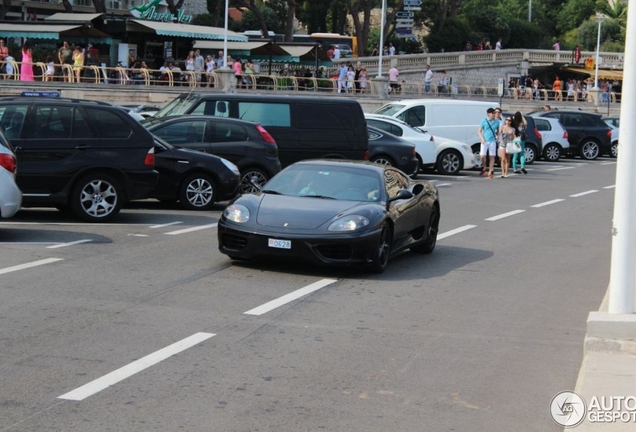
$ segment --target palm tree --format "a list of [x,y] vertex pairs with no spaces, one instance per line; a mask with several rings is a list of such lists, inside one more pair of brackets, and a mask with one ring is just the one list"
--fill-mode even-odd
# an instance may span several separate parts
[[626,27],[627,13],[627,3],[621,0],[599,0],[597,3],[597,8],[599,13],[617,21],[622,27]]

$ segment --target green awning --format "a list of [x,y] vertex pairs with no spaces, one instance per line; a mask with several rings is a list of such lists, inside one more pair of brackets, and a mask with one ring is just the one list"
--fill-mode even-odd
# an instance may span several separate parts
[[[223,28],[164,22],[140,20],[132,19],[127,22],[127,31],[146,31],[150,30],[158,35],[167,36],[186,37],[196,39],[202,39],[223,40],[225,31]],[[247,37],[235,32],[227,31],[227,41],[248,41]]]
[[30,39],[60,39],[60,33],[75,29],[82,27],[81,25],[44,25],[1,23],[0,26],[0,36],[8,38],[9,37],[18,37]]

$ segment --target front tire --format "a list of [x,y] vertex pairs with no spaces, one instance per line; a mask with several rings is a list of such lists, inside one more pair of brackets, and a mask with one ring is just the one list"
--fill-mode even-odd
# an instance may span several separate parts
[[561,147],[556,144],[548,144],[544,149],[544,158],[546,161],[553,162],[558,162],[561,156]]
[[435,248],[436,244],[439,227],[439,219],[440,214],[437,206],[434,206],[432,210],[428,225],[426,231],[426,235],[423,241],[419,244],[410,248],[412,252],[420,254],[428,254],[432,253]]
[[179,199],[182,207],[188,210],[209,210],[214,205],[215,197],[216,198],[214,181],[209,175],[201,173],[196,173],[189,176],[181,183],[179,195]]
[[582,159],[589,160],[593,160],[597,159],[600,153],[600,148],[598,144],[594,141],[590,140],[586,140],[581,144],[580,151],[580,155]]
[[457,150],[451,149],[444,150],[438,157],[436,169],[439,173],[447,175],[455,175],[459,173],[463,166],[463,159],[461,155]]
[[74,214],[79,218],[88,222],[106,222],[112,220],[119,212],[123,204],[123,194],[117,180],[109,174],[95,173],[86,176],[79,180],[73,189],[71,197],[71,208]]
[[370,272],[378,274],[384,272],[388,263],[391,249],[392,237],[390,227],[385,221],[382,225],[380,237],[371,262],[368,268]]

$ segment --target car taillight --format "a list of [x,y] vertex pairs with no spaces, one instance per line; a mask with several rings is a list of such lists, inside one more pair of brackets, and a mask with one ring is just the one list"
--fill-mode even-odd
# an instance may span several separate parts
[[563,139],[566,139],[567,141],[568,137],[568,132],[564,130],[563,137]]
[[151,167],[155,167],[155,154],[154,147],[152,147],[147,153],[144,160],[144,165]]
[[365,151],[364,156],[364,160],[369,160],[369,151],[367,151],[369,150]]
[[534,128],[536,129],[534,129],[535,133],[539,139],[542,139],[542,135],[541,134],[538,130],[539,129]]
[[257,125],[256,127],[261,136],[265,142],[272,144],[276,144],[276,143],[273,137],[268,133],[266,129],[264,129],[261,125]]
[[608,129],[606,135],[607,133],[607,136],[611,138],[612,132],[612,130],[610,129]]
[[5,154],[1,154],[0,157],[0,166],[3,166],[2,167],[10,172],[15,173],[16,169],[16,162],[15,158],[11,155]]
[[416,155],[416,151],[414,146],[411,152],[411,155],[414,156]]

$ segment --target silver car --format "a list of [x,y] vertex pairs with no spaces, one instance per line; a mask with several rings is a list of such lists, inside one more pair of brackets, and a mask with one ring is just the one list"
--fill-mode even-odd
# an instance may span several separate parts
[[22,194],[15,181],[16,165],[16,159],[11,146],[2,132],[0,132],[0,218],[10,218],[20,209],[22,201]]
[[543,159],[552,162],[557,162],[561,156],[567,153],[567,149],[569,149],[568,133],[558,119],[545,117],[537,117],[533,116],[536,128],[541,133],[543,144]]

